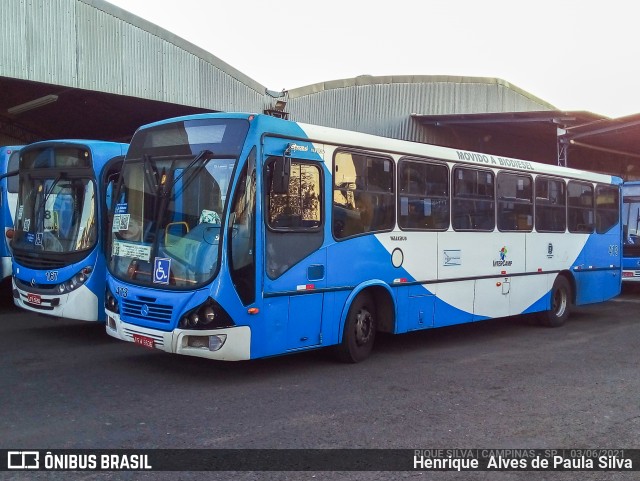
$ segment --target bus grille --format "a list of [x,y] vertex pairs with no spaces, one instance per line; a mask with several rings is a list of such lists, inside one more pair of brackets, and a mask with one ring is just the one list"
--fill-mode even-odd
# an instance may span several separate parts
[[128,299],[126,300],[123,299],[122,304],[122,313],[127,317],[148,320],[165,323],[171,322],[173,305],[164,305],[141,301]]
[[52,269],[61,268],[68,264],[68,261],[62,260],[44,259],[37,254],[19,253],[14,251],[14,259],[18,264],[28,268],[41,269]]

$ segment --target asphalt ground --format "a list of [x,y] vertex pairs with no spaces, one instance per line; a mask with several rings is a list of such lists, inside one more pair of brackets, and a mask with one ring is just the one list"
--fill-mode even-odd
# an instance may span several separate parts
[[[378,336],[372,356],[360,365],[339,364],[328,349],[236,364],[165,354],[108,337],[102,325],[37,316],[6,303],[0,308],[1,393],[0,449],[73,449],[364,448],[449,449],[640,448],[640,377],[638,373],[640,337],[640,291],[625,290],[621,296],[603,304],[576,308],[565,326],[554,329],[535,326],[529,317],[522,316],[395,336]],[[499,479],[639,479],[639,472],[423,472],[316,472],[178,472],[166,473],[112,472],[94,473],[62,472],[0,473],[0,479]]]

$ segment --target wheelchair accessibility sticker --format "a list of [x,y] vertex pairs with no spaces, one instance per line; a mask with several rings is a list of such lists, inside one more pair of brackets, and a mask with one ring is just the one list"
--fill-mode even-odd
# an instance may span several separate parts
[[171,258],[155,258],[154,261],[153,282],[161,284],[169,284]]

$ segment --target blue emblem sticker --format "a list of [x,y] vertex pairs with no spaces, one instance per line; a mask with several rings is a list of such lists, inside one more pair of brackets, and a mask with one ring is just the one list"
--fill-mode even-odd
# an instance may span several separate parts
[[115,210],[114,214],[126,214],[128,210],[128,204],[126,203],[119,203],[115,206]]
[[159,258],[155,257],[154,261],[153,282],[161,284],[169,284],[171,258]]

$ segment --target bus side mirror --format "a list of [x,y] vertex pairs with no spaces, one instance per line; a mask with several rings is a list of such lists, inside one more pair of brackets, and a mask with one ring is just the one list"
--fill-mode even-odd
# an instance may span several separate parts
[[282,157],[277,159],[274,163],[271,185],[271,193],[276,194],[286,194],[289,190],[289,182],[291,167],[291,158],[287,157],[285,152]]

